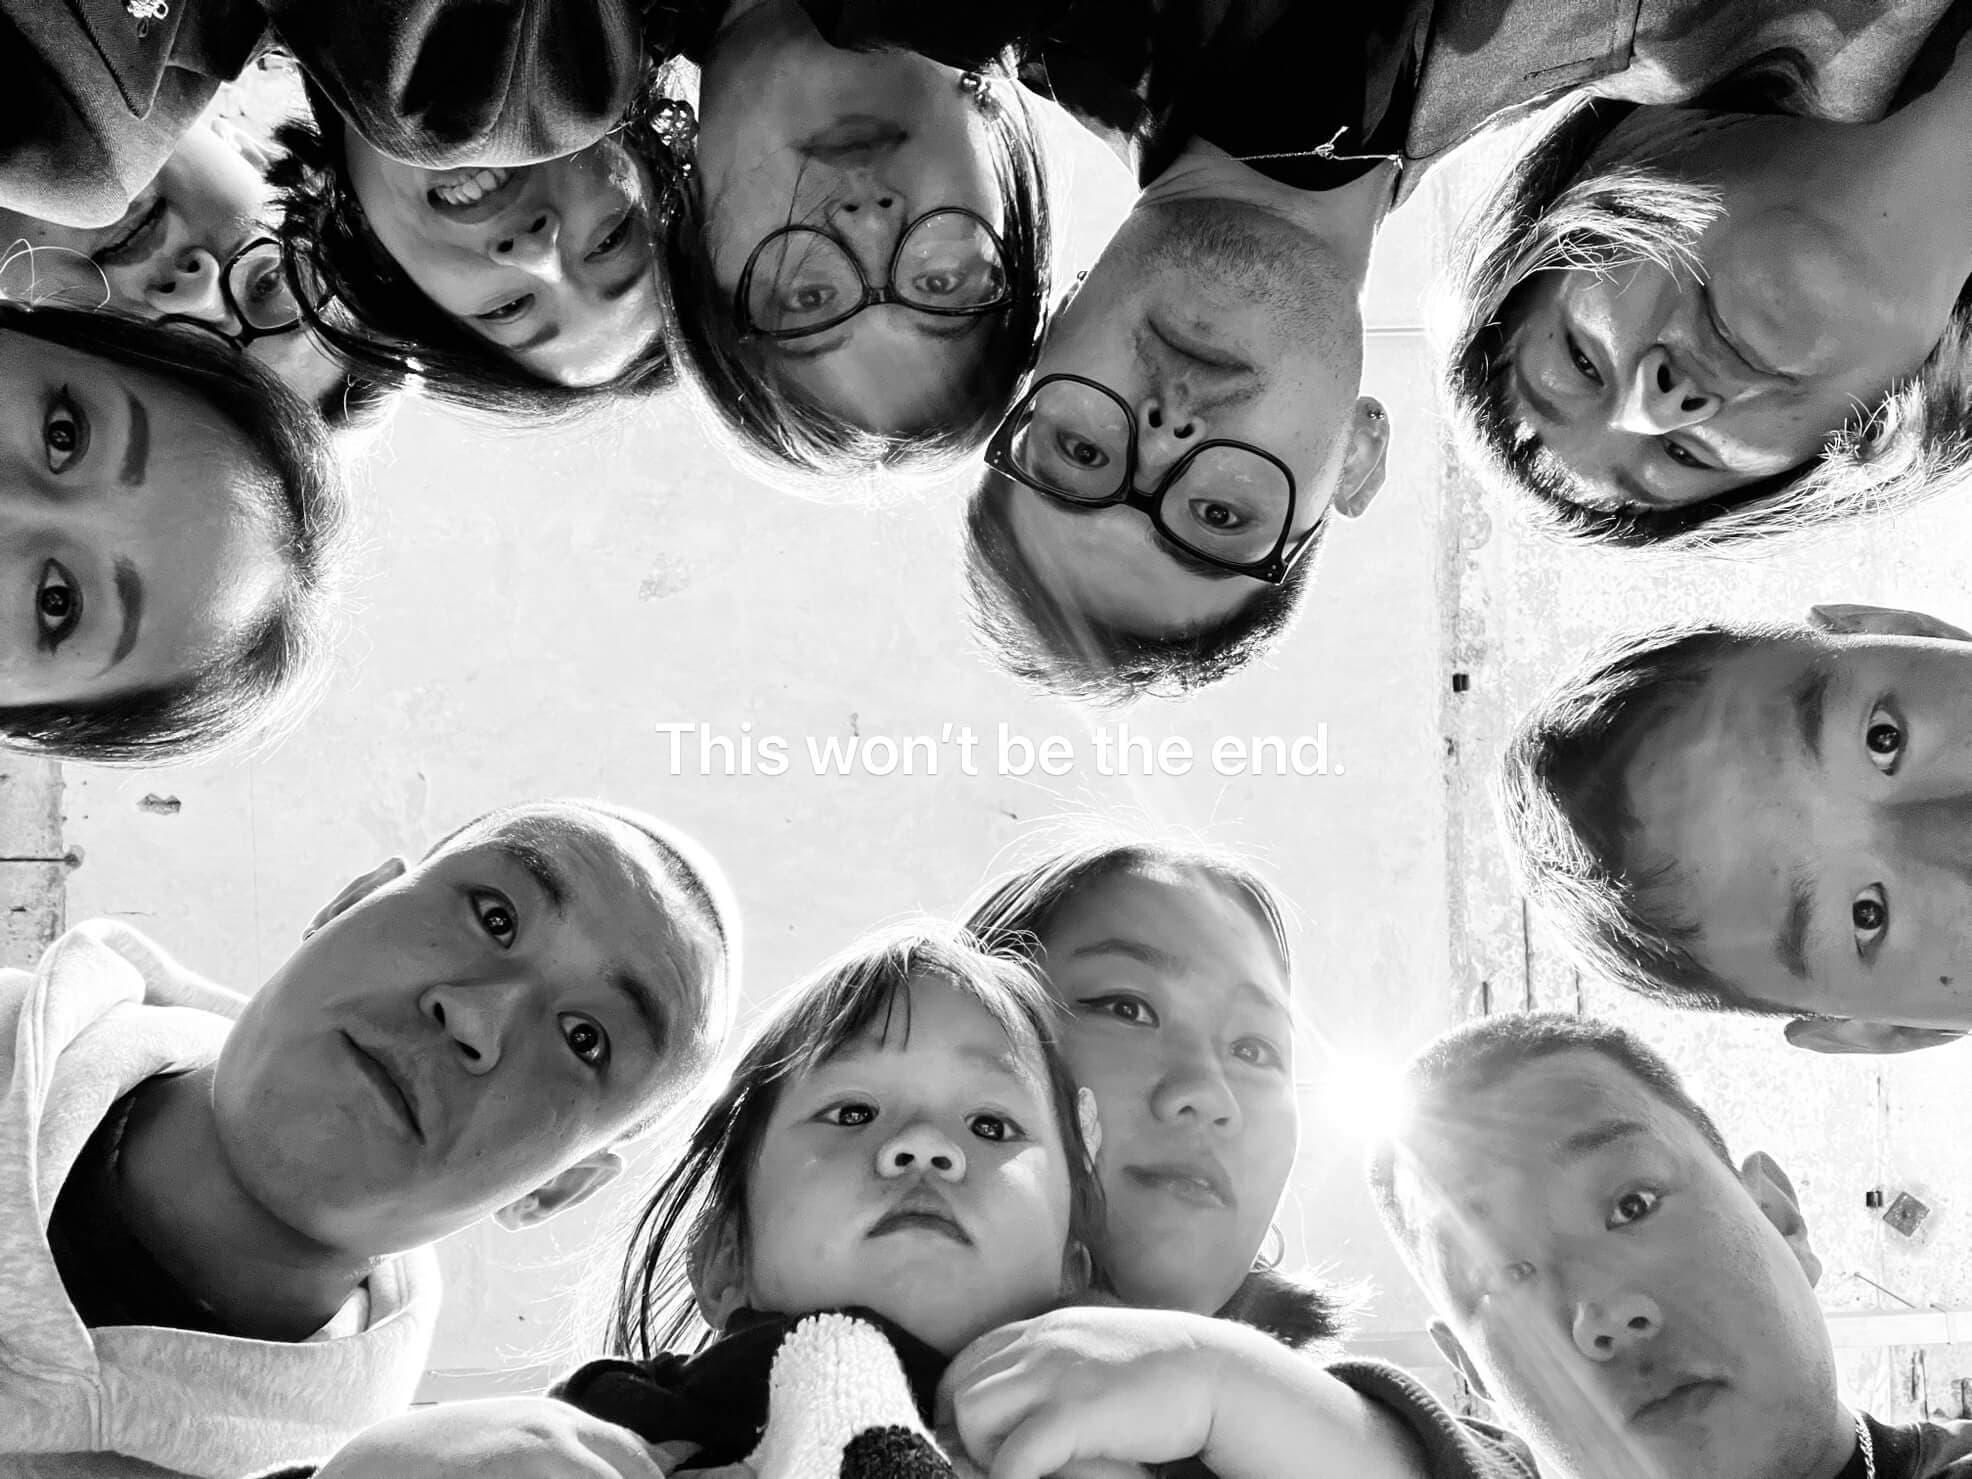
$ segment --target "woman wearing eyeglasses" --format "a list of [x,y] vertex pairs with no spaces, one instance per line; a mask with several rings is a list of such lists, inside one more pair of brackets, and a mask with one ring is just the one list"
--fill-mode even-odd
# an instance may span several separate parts
[[256,224],[272,215],[265,151],[230,127],[202,122],[185,134],[154,179],[140,190],[122,217],[104,228],[75,228],[0,209],[0,297],[28,303],[103,308],[188,324],[255,359],[310,405],[336,399],[349,384],[349,374],[302,331],[302,317],[270,227]]
[[346,515],[345,497],[320,419],[255,363],[209,333],[114,312],[0,302],[0,734],[0,745],[63,759],[154,763],[202,754],[290,722],[314,690],[324,654]]
[[675,40],[701,67],[697,151],[664,245],[674,355],[685,381],[701,397],[736,453],[796,491],[867,486],[873,474],[939,471],[980,446],[1004,412],[1034,349],[1049,276],[1044,172],[1035,120],[1023,92],[998,69],[954,69],[907,51],[846,50],[828,44],[797,0],[735,0],[720,13],[683,28]]

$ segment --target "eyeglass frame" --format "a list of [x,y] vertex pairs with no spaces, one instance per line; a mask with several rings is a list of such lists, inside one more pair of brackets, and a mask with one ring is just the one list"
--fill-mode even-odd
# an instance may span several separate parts
[[[973,317],[991,313],[1011,305],[1015,296],[1005,240],[982,215],[965,207],[946,206],[927,211],[907,222],[899,233],[881,288],[874,287],[849,243],[832,230],[803,223],[777,227],[759,242],[749,256],[734,295],[734,316],[741,338],[764,338],[779,341],[809,337],[839,327],[870,307],[896,303],[916,311],[942,316]],[[771,330],[756,325],[748,305],[751,283],[760,257],[771,244],[780,238],[804,233],[817,235],[842,250],[863,288],[862,301],[839,317],[819,325],[792,330]],[[904,247],[913,232],[927,220],[942,214],[962,215],[977,223],[986,233],[1008,278],[1000,296],[988,303],[963,307],[926,306],[901,298],[894,289],[896,270]]]
[[[219,269],[218,280],[222,301],[229,313],[241,326],[241,333],[235,334],[206,319],[186,314],[162,315],[157,322],[192,326],[222,339],[238,352],[244,353],[251,344],[263,339],[294,333],[304,326],[307,317],[300,307],[300,294],[288,267],[287,254],[278,237],[263,235],[250,239],[229,255]],[[257,248],[272,245],[280,252],[282,274],[297,305],[291,322],[276,328],[265,328],[250,323],[233,290],[231,276],[233,268]]]
[[[1060,372],[1041,378],[1015,403],[989,441],[983,457],[987,466],[1057,503],[1078,508],[1122,506],[1142,512],[1157,533],[1187,554],[1215,567],[1278,587],[1313,545],[1328,519],[1326,509],[1287,554],[1299,498],[1298,482],[1283,460],[1252,444],[1224,437],[1203,441],[1180,457],[1148,493],[1136,488],[1140,468],[1138,419],[1127,401],[1114,389],[1088,377]],[[1279,470],[1288,487],[1288,502],[1282,528],[1271,553],[1262,560],[1241,563],[1227,560],[1198,549],[1177,535],[1162,515],[1163,502],[1195,460],[1204,453],[1218,447],[1230,447],[1256,455]],[[1036,482],[1017,467],[1011,448],[1017,421],[1047,385],[1059,381],[1083,385],[1108,397],[1123,413],[1129,441],[1117,491],[1102,498],[1076,498]]]

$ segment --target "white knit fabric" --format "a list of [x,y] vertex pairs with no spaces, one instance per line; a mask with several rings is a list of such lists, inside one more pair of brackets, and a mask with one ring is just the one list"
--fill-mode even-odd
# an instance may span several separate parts
[[883,1333],[863,1320],[831,1312],[806,1318],[786,1336],[775,1356],[769,1382],[768,1421],[760,1443],[747,1462],[758,1479],[841,1479],[843,1451],[856,1434],[879,1427],[904,1428],[933,1443],[919,1417],[909,1385],[893,1348]]
[[266,1342],[149,1327],[85,1328],[68,1299],[45,1237],[56,1196],[86,1141],[118,1099],[147,1078],[212,1062],[244,999],[186,971],[156,946],[123,924],[101,920],[72,929],[50,948],[35,971],[0,970],[0,1359],[0,1473],[12,1479],[181,1475],[228,1479],[279,1463],[323,1457],[361,1427],[410,1404],[429,1347],[439,1301],[437,1264],[429,1249],[391,1260],[370,1277],[366,1328],[298,1343]]

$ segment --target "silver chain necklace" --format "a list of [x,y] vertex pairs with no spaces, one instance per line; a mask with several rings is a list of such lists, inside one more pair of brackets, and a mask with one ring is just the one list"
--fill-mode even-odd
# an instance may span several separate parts
[[1386,161],[1395,163],[1400,172],[1404,166],[1404,157],[1397,154],[1343,154],[1337,152],[1336,145],[1350,129],[1351,125],[1342,125],[1327,142],[1310,150],[1284,152],[1232,157],[1238,162],[1253,162],[1314,157],[1326,160],[1355,161]]
[[1865,1463],[1865,1479],[1877,1479],[1877,1470],[1871,1433],[1862,1417],[1857,1415],[1855,1421],[1860,1450]]

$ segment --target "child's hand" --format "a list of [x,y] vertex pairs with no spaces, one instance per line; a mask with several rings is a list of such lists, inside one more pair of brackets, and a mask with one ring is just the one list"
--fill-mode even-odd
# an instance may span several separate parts
[[1058,1472],[1103,1473],[1097,1461],[1155,1463],[1193,1457],[1208,1447],[1217,1400],[1218,1344],[1224,1333],[1239,1327],[1193,1315],[1127,1308],[1072,1307],[1006,1326],[978,1338],[955,1358],[941,1383],[940,1406],[948,1404],[967,1451],[981,1464],[990,1465],[991,1479],[1043,1479]]
[[562,1402],[542,1397],[510,1397],[441,1404],[377,1423],[356,1436],[317,1471],[316,1479],[662,1479],[689,1451],[682,1446],[650,1447],[635,1435]]

